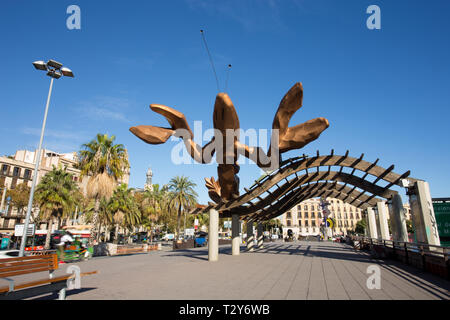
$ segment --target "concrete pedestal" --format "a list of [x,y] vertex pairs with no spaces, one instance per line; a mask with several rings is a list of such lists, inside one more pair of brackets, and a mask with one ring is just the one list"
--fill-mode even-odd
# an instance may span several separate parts
[[218,261],[219,248],[218,241],[219,214],[217,210],[211,209],[209,212],[209,216],[208,249],[208,260],[212,262]]
[[386,203],[385,201],[381,201],[377,203],[378,219],[379,223],[378,223],[380,230],[378,236],[381,240],[390,240],[390,235],[388,221],[388,213]]
[[440,246],[440,240],[436,220],[428,183],[424,181],[416,181],[413,186],[409,190],[409,196],[412,218],[416,234],[417,241],[420,242]]
[[247,251],[252,252],[254,251],[254,237],[253,226],[253,222],[249,221],[247,221],[247,242]]
[[408,242],[408,237],[405,214],[403,206],[402,199],[400,195],[397,194],[392,197],[390,203],[389,201],[389,206],[390,220],[392,232],[393,240],[403,242]]
[[369,236],[371,238],[376,239],[378,238],[377,227],[376,219],[374,209],[369,207],[367,209]]
[[257,247],[258,249],[262,249],[264,247],[263,242],[263,227],[262,223],[258,223],[257,228]]
[[233,213],[232,218],[232,255],[236,256],[240,254],[240,234],[239,236],[240,230],[240,224],[239,215]]

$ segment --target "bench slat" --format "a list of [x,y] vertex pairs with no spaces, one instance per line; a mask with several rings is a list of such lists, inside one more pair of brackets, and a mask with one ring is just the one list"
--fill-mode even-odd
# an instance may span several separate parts
[[46,268],[38,268],[30,270],[22,271],[13,272],[7,273],[2,274],[2,277],[9,277],[21,275],[38,272],[42,272],[47,271],[49,270],[47,266]]
[[40,263],[48,263],[52,264],[52,259],[46,258],[45,259],[41,259],[27,260],[20,261],[6,262],[7,263],[0,262],[0,270],[3,268],[7,267],[16,266],[22,266],[35,264]]
[[5,267],[0,268],[0,277],[5,277],[7,276],[3,274],[6,274],[12,271],[12,272],[19,271],[26,271],[28,270],[32,272],[32,270],[46,267],[46,268],[51,270],[52,264],[51,262],[42,262],[40,263],[36,263],[24,265]]
[[21,261],[38,259],[42,259],[46,258],[47,259],[51,259],[54,254],[55,256],[54,252],[53,254],[49,254],[36,256],[26,256],[22,257],[10,258],[0,260],[1,261],[0,264],[17,261]]

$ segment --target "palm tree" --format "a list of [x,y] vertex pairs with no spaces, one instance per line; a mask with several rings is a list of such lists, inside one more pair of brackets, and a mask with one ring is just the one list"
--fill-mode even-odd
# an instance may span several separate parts
[[194,226],[195,219],[199,220],[198,221],[198,226],[200,230],[203,226],[208,226],[209,224],[209,214],[203,213],[198,213],[200,214],[192,215],[188,218],[188,222],[190,227]]
[[151,190],[146,190],[142,195],[142,200],[140,203],[140,209],[142,213],[146,223],[146,227],[150,232],[150,239],[154,238],[153,237],[153,228],[158,222],[164,213],[164,210],[168,210],[167,191],[167,186],[160,188],[159,184],[154,184]]
[[170,180],[168,187],[171,193],[171,201],[177,209],[177,220],[176,237],[178,238],[182,213],[183,211],[185,212],[196,204],[197,193],[194,191],[195,183],[189,180],[189,178],[184,176],[176,176]]
[[97,236],[98,231],[97,227],[98,223],[98,217],[100,206],[100,202],[102,198],[109,199],[112,195],[118,181],[125,173],[129,166],[127,152],[122,144],[114,144],[115,136],[108,137],[106,134],[97,134],[96,139],[82,146],[84,149],[79,152],[79,167],[81,170],[81,178],[85,176],[90,176],[87,186],[87,193],[89,197],[95,200],[93,220],[92,220],[93,226],[88,244],[92,245]]
[[126,184],[122,184],[116,188],[110,200],[109,207],[113,216],[113,220],[116,227],[115,233],[115,237],[114,241],[117,243],[118,238],[118,234],[119,226],[129,230],[138,225],[142,220],[141,211],[140,213],[138,205],[135,200],[132,193],[135,189],[129,188],[128,189]]
[[[108,228],[113,222],[113,215],[110,209],[110,201],[106,200],[106,198],[101,198],[99,205],[97,219],[97,223],[99,232],[97,234],[96,240],[99,241],[101,240],[101,230],[102,226],[105,227],[105,241],[107,236]],[[84,210],[85,210],[85,214],[84,219],[86,223],[93,223],[93,219],[95,214],[95,200],[90,199],[92,200],[88,203]]]
[[72,212],[77,203],[77,198],[78,186],[73,180],[73,175],[67,172],[65,167],[64,169],[53,166],[52,171],[46,174],[36,188],[35,197],[36,201],[39,205],[41,218],[49,222],[47,233],[45,248],[49,250],[50,246],[51,232],[54,218],[55,219],[59,220]]

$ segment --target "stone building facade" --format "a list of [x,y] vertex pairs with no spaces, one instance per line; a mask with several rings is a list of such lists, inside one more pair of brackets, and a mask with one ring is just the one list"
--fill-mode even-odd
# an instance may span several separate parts
[[[13,156],[0,156],[0,196],[3,201],[0,205],[0,211],[6,211],[7,202],[3,195],[6,189],[13,189],[18,185],[25,182],[31,187],[37,155],[37,151],[21,150],[17,150]],[[53,166],[67,168],[66,170],[73,175],[73,180],[77,182],[82,192],[86,194],[86,187],[90,177],[80,178],[80,170],[75,167],[78,161],[76,152],[60,154],[44,148],[41,153],[41,159],[38,174],[37,184],[41,181],[42,177],[52,170]],[[0,217],[0,233],[13,233],[15,224],[24,222],[26,210],[20,215],[11,204],[8,208],[8,212],[4,212]],[[129,167],[125,175],[119,182],[128,184],[129,180]],[[38,208],[33,208],[33,215],[38,214]]]

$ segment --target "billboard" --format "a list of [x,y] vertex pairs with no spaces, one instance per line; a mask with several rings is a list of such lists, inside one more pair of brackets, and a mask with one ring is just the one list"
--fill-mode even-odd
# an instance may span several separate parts
[[450,202],[444,202],[440,203],[433,203],[433,206],[435,214],[438,231],[440,237],[450,237]]

